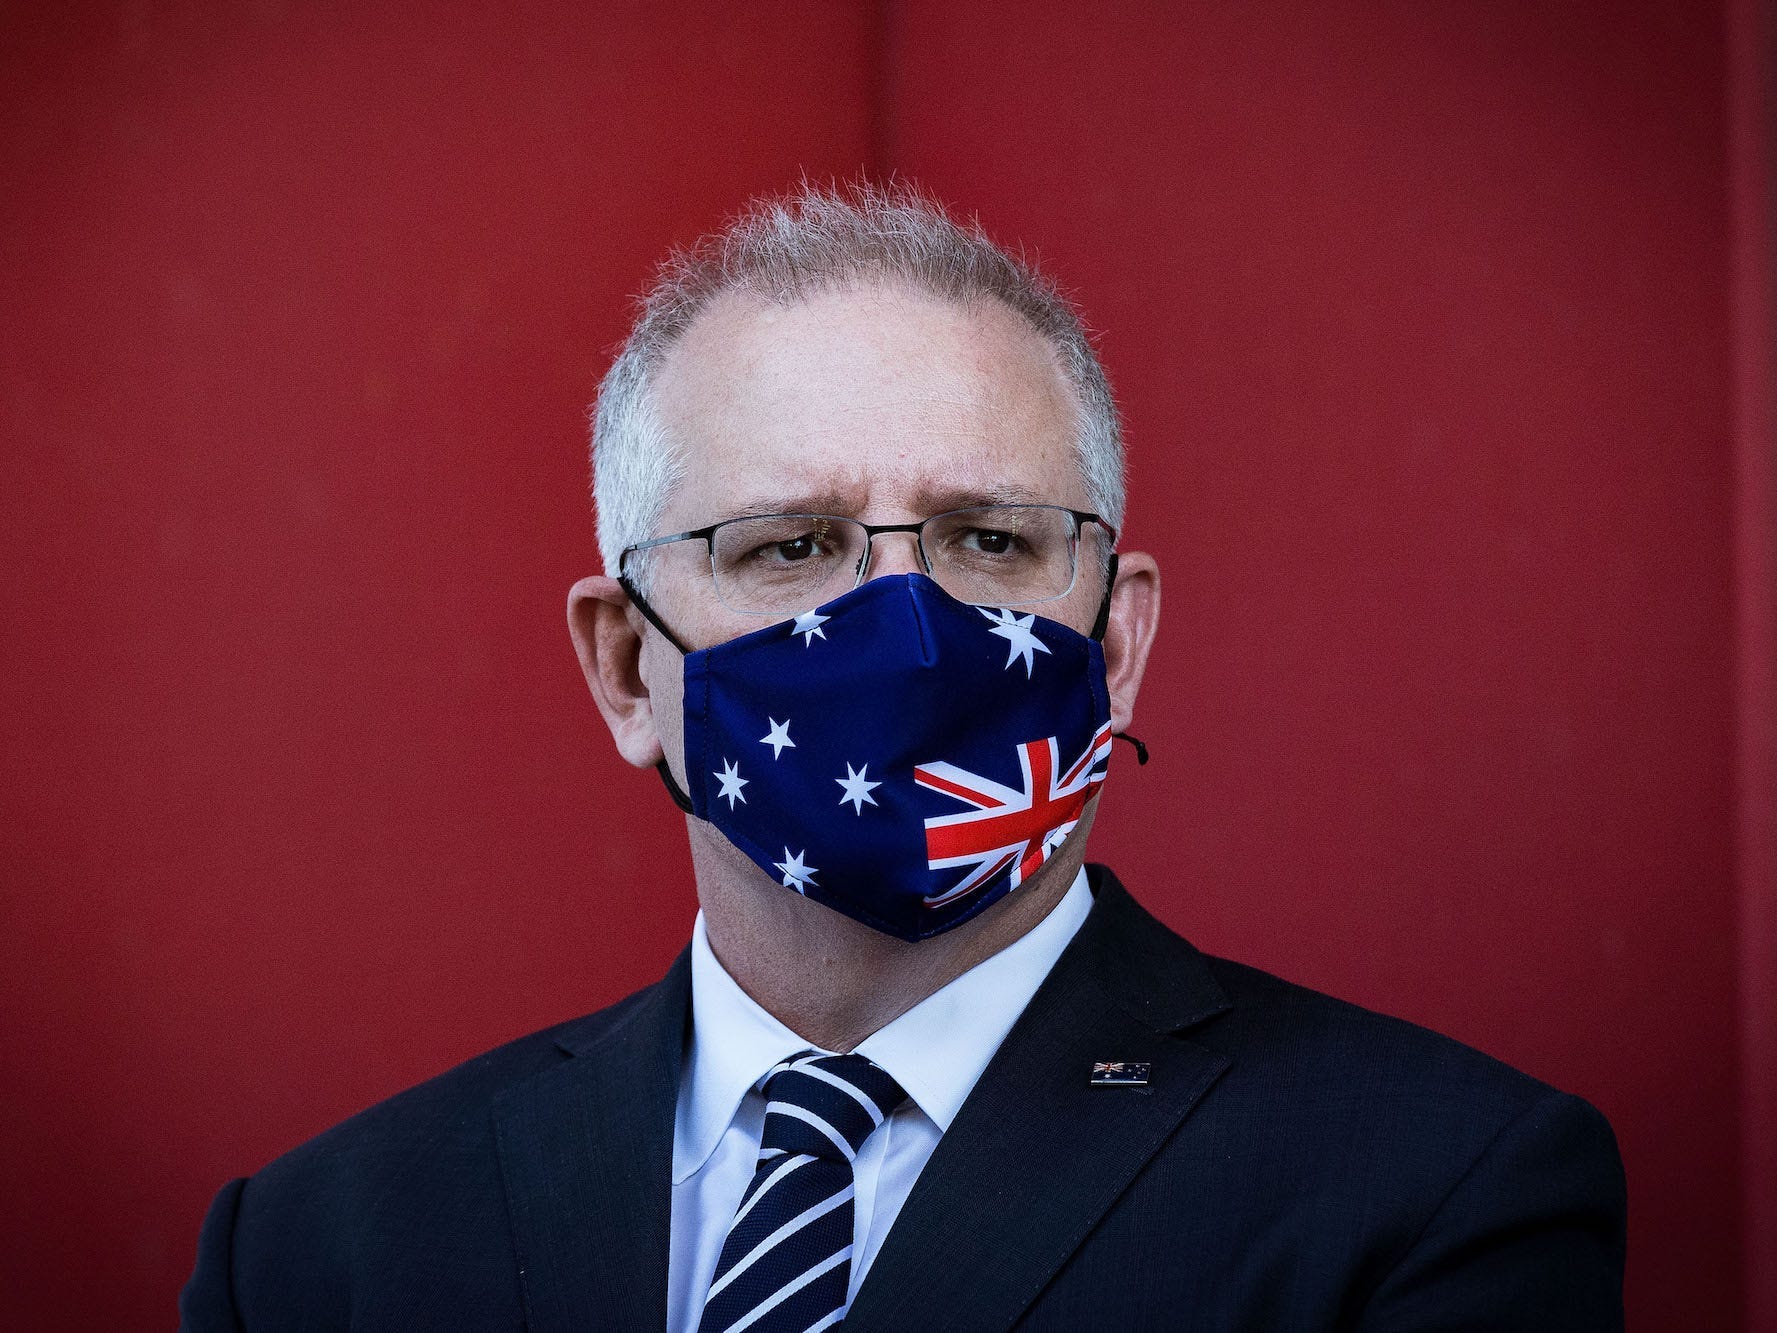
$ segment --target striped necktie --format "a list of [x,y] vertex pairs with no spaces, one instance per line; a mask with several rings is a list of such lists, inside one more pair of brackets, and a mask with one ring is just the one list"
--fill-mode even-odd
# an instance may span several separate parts
[[772,1067],[763,1086],[768,1103],[755,1175],[741,1200],[718,1259],[698,1333],[810,1333],[837,1325],[846,1314],[853,1243],[853,1160],[867,1138],[907,1096],[890,1075],[859,1054],[831,1056],[808,1050]]

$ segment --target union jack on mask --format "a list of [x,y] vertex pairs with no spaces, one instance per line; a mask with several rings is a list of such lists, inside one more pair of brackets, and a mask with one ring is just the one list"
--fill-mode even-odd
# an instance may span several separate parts
[[963,923],[1017,887],[1062,844],[1106,772],[1112,737],[1102,644],[1058,622],[1027,612],[958,602],[924,574],[882,576],[798,617],[686,656],[684,670],[685,765],[691,813],[710,822],[777,883],[872,927],[906,940],[925,939]]

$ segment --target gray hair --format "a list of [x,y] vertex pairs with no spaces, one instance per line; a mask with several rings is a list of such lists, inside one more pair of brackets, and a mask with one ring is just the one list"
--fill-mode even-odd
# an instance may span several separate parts
[[995,299],[1019,314],[1048,342],[1077,403],[1075,454],[1092,506],[1120,531],[1125,501],[1124,452],[1118,412],[1100,362],[1075,307],[1032,264],[995,246],[974,218],[962,223],[917,189],[906,184],[817,187],[806,183],[786,196],[756,200],[724,229],[667,258],[642,302],[634,328],[600,386],[592,415],[592,458],[599,549],[608,574],[616,575],[622,550],[652,537],[673,490],[684,475],[684,458],[662,427],[650,393],[652,377],[672,346],[706,307],[725,292],[740,291],[783,305],[847,284],[899,282],[951,302]]

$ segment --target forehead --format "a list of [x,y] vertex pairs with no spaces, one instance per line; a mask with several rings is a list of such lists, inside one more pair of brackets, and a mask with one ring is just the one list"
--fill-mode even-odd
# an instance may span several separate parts
[[866,288],[827,291],[793,303],[777,305],[746,294],[728,293],[702,312],[666,357],[655,380],[656,404],[670,438],[686,453],[685,481],[668,506],[668,527],[699,525],[742,512],[805,507],[892,522],[988,500],[1032,500],[1086,507],[1074,453],[1075,403],[1048,344],[1019,315],[994,300],[959,304],[901,288]]

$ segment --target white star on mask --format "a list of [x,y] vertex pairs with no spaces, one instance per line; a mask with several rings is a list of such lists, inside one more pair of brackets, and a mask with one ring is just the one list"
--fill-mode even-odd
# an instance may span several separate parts
[[789,718],[781,724],[774,719],[767,718],[770,725],[769,735],[761,739],[760,743],[772,746],[774,751],[774,759],[780,757],[783,748],[796,748],[788,734]]
[[817,870],[804,863],[805,852],[798,852],[793,856],[786,845],[784,851],[785,861],[774,864],[776,869],[783,872],[783,886],[796,889],[800,893],[806,893],[806,888],[812,885]]
[[750,780],[739,777],[737,763],[725,759],[724,771],[711,774],[722,783],[716,799],[727,799],[732,811],[737,800],[745,804],[746,800],[741,790]]
[[983,607],[978,609],[994,625],[990,633],[1006,639],[1011,648],[1005,665],[1007,669],[1022,657],[1028,677],[1032,676],[1035,651],[1048,654],[1051,650],[1034,635],[1031,628],[1035,619],[1034,613],[1020,617],[1009,610],[995,610]]
[[830,617],[818,614],[815,610],[796,616],[792,633],[804,635],[805,647],[811,645],[813,636],[825,638],[822,626]]
[[877,804],[869,792],[883,784],[878,781],[867,781],[867,764],[860,769],[855,769],[847,762],[848,777],[834,779],[844,790],[840,804],[853,803],[855,813],[861,814],[862,804],[869,803],[873,806]]

